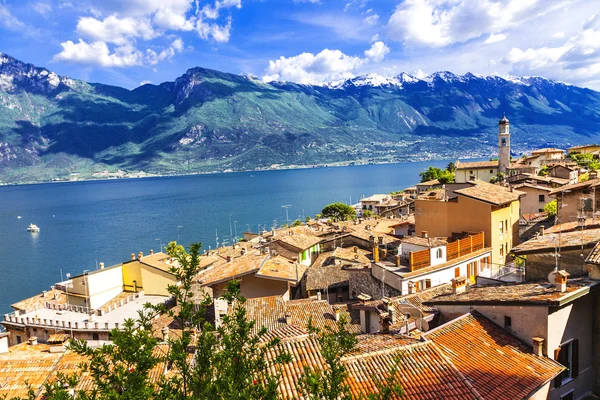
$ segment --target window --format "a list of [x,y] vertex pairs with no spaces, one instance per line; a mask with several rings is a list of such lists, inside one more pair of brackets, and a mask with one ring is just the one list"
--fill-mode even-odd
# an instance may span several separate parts
[[592,199],[588,199],[582,199],[582,207],[583,211],[588,212],[589,212],[593,211],[592,206]]
[[508,329],[511,329],[512,327],[512,318],[509,316],[504,316],[504,327]]
[[502,258],[504,255],[504,248],[502,245],[500,248],[500,257]]
[[472,176],[473,172],[474,171],[469,171],[469,175],[470,173]]
[[490,169],[490,174],[493,174],[494,173],[492,169]]
[[578,350],[578,340],[576,339],[563,344],[555,350],[554,359],[567,368],[559,375],[555,378],[554,387],[560,387],[578,376],[579,369]]
[[430,288],[431,286],[431,279],[426,279],[425,282],[425,286],[426,288]]
[[22,343],[22,339],[20,335],[16,335],[16,340],[17,344],[21,344]]
[[507,140],[506,138],[502,138],[501,143],[502,146],[506,146],[507,144]]
[[436,253],[436,257],[437,259],[441,259],[443,254],[442,249],[438,249]]
[[456,267],[458,268],[455,268],[455,275],[454,273],[455,278],[459,277],[460,275],[460,267]]
[[92,340],[97,341],[99,340],[99,336],[98,333],[92,333]]
[[543,212],[543,209],[538,209],[538,212]]
[[499,231],[501,235],[503,234],[504,230],[504,225],[502,221],[500,221],[499,226]]
[[545,202],[545,195],[541,194],[543,195],[539,195],[539,202]]
[[575,389],[570,391],[560,397],[560,400],[574,400]]

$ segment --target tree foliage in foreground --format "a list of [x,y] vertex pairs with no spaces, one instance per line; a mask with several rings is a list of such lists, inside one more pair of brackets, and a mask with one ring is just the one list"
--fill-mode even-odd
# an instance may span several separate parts
[[[437,180],[442,184],[454,182],[455,176],[453,171],[447,169],[443,170],[437,167],[429,166],[426,170],[419,173],[421,178],[421,182],[426,182],[432,180]],[[448,168],[454,168],[454,166],[451,162],[452,165],[448,164]]]

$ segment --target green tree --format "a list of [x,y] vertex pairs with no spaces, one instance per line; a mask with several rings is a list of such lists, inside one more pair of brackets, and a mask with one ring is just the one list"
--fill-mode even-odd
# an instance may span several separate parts
[[306,216],[305,221],[305,223],[307,223],[311,221],[311,217],[310,216]]
[[426,170],[419,173],[421,178],[421,182],[426,182],[432,180],[437,180],[442,184],[454,182],[454,175],[452,171],[446,170],[442,170],[433,166],[429,166]]
[[354,208],[341,202],[337,202],[328,205],[323,208],[322,213],[323,218],[329,218],[336,222],[339,221],[349,220],[356,217],[356,212]]
[[447,165],[446,170],[454,174],[456,169],[455,163],[453,162],[451,162]]
[[504,181],[506,176],[504,173],[500,172],[495,175],[491,177],[489,182],[493,184],[500,183]]
[[549,170],[547,165],[544,165],[540,170],[538,173],[539,176],[547,176],[549,174],[548,170]]
[[293,227],[301,226],[302,224],[302,222],[298,219],[297,219],[290,225]]
[[366,218],[370,218],[373,217],[374,214],[373,211],[369,210],[365,210],[362,212],[362,216]]
[[555,199],[548,203],[544,206],[543,211],[547,213],[551,217],[553,217],[557,215],[557,200]]

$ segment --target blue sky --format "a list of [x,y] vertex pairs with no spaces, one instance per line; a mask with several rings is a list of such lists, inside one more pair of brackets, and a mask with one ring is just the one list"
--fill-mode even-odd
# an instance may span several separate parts
[[199,66],[235,73],[249,73],[266,80],[284,80],[308,83],[333,81],[368,73],[375,73],[390,77],[404,71],[419,77],[442,69],[461,74],[468,72],[506,76],[538,75],[600,90],[600,19],[599,0],[244,0],[0,0],[0,52],[74,78],[134,88],[144,82],[158,83],[176,78],[192,67]]

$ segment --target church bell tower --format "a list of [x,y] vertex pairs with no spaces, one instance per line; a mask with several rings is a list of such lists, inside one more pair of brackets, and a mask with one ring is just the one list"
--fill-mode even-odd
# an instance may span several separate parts
[[498,145],[499,163],[498,172],[506,174],[510,163],[510,140],[509,121],[504,114],[504,116],[499,122]]

